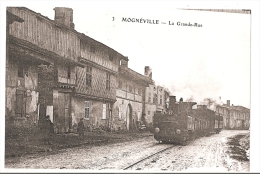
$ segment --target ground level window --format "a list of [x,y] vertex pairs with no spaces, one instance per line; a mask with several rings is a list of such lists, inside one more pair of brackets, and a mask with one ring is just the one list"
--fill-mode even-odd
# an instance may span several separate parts
[[21,117],[25,115],[25,97],[24,99],[25,92],[20,90],[17,90],[16,93],[16,108],[15,110],[16,116]]
[[102,117],[102,119],[106,119],[106,104],[104,102],[103,106]]
[[85,119],[89,119],[90,113],[89,115],[90,106],[90,102],[89,101],[85,101]]
[[122,119],[122,105],[119,105],[119,119]]

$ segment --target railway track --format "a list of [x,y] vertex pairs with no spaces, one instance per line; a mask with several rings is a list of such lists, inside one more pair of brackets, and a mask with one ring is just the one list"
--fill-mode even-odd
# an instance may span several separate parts
[[132,164],[122,169],[125,170],[126,170],[133,167],[134,166],[150,158],[156,155],[165,151],[174,147],[175,147],[177,146],[173,145],[169,147],[168,147],[157,152],[152,154],[153,155],[150,155]]

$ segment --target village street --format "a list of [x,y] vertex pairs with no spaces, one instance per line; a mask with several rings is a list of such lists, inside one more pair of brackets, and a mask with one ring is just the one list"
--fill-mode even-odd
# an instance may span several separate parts
[[[127,169],[127,170],[160,171],[205,171],[217,172],[234,171],[245,172],[249,171],[249,130],[224,130],[219,134],[214,134],[209,137],[202,137],[191,141],[185,146],[175,145],[167,150],[143,161],[142,162]],[[15,168],[38,169],[75,169],[98,170],[122,170],[140,160],[154,153],[173,145],[170,144],[160,144],[152,138],[154,136],[147,136],[133,141],[99,145],[100,146],[85,146],[63,149],[59,153],[51,155],[47,154],[39,156],[25,156],[15,160],[11,158],[7,158],[5,162],[6,169]]]

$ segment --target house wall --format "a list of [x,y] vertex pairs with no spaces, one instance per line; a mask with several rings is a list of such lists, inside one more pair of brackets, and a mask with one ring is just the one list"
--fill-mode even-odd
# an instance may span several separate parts
[[216,113],[220,114],[220,116],[223,116],[223,128],[225,129],[229,129],[229,123],[230,125],[229,121],[230,123],[229,119],[230,121],[229,117],[230,118],[229,114],[230,116],[228,108],[219,106],[217,106],[216,109]]
[[[127,120],[126,116],[128,111],[127,109],[129,104],[132,109],[132,118],[131,122],[133,126],[133,129],[136,129],[136,121],[141,121],[142,114],[143,110],[142,95],[143,90],[142,90],[144,87],[128,78],[126,78],[122,75],[119,74],[118,78],[117,79],[116,100],[113,107],[113,124],[114,130],[126,130],[127,128]],[[121,85],[120,87],[119,83],[120,81]]]
[[153,123],[153,118],[154,114],[156,111],[156,105],[152,104],[145,104],[145,118],[148,125],[146,126],[151,127],[152,127]]
[[114,130],[127,130],[127,125],[126,127],[127,121],[128,121],[126,117],[128,111],[127,109],[129,104],[132,109],[132,119],[133,129],[136,129],[136,121],[141,121],[142,111],[142,104],[141,102],[133,101],[128,99],[122,98],[117,98],[117,101],[114,103],[113,108],[113,126]]
[[[37,71],[37,67],[32,64],[28,62],[24,62],[20,59],[17,59],[17,61],[10,60],[6,69],[6,127],[11,128],[9,129],[18,128],[32,129],[36,128],[36,126],[38,119],[38,100],[39,94],[37,90],[38,78]],[[22,95],[23,104],[23,110],[21,115],[16,114],[17,106],[17,95],[18,93]],[[22,77],[18,77],[18,66],[22,66],[26,67],[27,73]]]
[[[111,99],[115,99],[116,93],[116,78],[115,74],[112,74],[108,72],[98,68],[96,68],[92,66],[92,83],[91,87],[86,86],[86,72],[87,67],[84,68],[77,66],[77,82],[78,86],[76,88],[76,93],[80,93],[82,94],[89,95],[97,97]],[[106,74],[109,73],[110,75],[110,90],[106,89]]]
[[[155,103],[153,98],[154,94],[157,94],[157,87],[154,85],[149,85],[149,87],[146,87],[145,90],[145,101],[144,99],[145,105],[145,111],[144,111],[147,124],[148,127],[152,127],[153,123],[153,118],[155,111],[156,113],[157,107],[157,101],[158,103],[157,98]],[[150,102],[149,99],[149,95],[150,97]]]
[[164,112],[165,110],[165,99],[164,88],[160,86],[157,86],[157,111],[159,111]]
[[[77,130],[77,125],[80,120],[80,118],[84,118],[83,122],[84,122],[85,127],[89,127],[89,131],[92,131],[93,129],[94,128],[102,126],[102,127],[107,128],[108,128],[109,114],[109,110],[108,103],[105,104],[107,104],[106,109],[106,119],[102,119],[103,104],[106,102],[86,99],[81,97],[72,97],[72,126],[73,132],[76,132]],[[89,101],[90,102],[89,111],[89,119],[86,119],[85,116],[85,101]]]

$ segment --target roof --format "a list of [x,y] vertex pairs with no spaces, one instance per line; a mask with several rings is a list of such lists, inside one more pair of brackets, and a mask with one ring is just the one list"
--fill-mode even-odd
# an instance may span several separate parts
[[60,24],[56,22],[55,21],[55,20],[50,19],[47,17],[28,8],[24,7],[7,7],[7,13],[9,13],[11,12],[8,12],[8,8],[19,8],[19,9],[27,11],[34,14],[35,15],[39,18],[46,20],[48,22],[49,22],[59,28],[61,28],[71,32],[75,33],[80,39],[91,40],[109,49],[114,52],[123,59],[127,60],[129,59],[125,56],[124,56],[120,53],[116,51],[110,47],[90,37],[73,29],[69,28],[64,25]]
[[121,65],[119,68],[119,75],[123,75],[126,76],[135,81],[143,81],[149,84],[153,84],[154,83],[153,80],[148,77],[141,74],[127,67]]
[[241,110],[239,111],[243,110],[246,111],[250,111],[250,109],[242,106],[237,105],[239,106],[233,106],[235,105],[231,106],[227,105],[228,104],[224,104],[222,105],[217,105],[217,107],[220,107],[225,108],[229,110]]
[[24,22],[24,20],[18,16],[8,11],[7,12],[7,18],[8,24],[10,24],[16,21],[19,22]]

